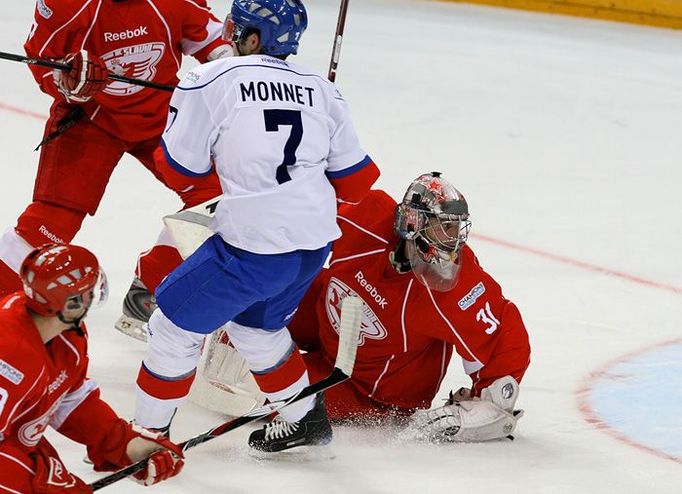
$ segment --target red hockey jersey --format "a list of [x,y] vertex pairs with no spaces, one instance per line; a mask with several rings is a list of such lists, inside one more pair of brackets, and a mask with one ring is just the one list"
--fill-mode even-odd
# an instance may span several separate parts
[[[204,0],[38,0],[32,27],[24,47],[28,57],[55,59],[63,59],[67,54],[84,49],[101,57],[111,73],[168,85],[177,85],[182,54],[191,55],[203,62],[210,51],[226,42],[221,39],[222,25],[211,13]],[[93,123],[122,140],[137,142],[161,135],[166,121],[171,92],[111,81],[107,88],[82,106]],[[49,68],[30,66],[34,76],[43,91],[60,101],[64,99],[58,92]]]
[[330,365],[334,360],[337,348],[341,299],[350,294],[359,295],[365,304],[356,363],[351,382],[360,393],[382,404],[408,409],[429,407],[446,372],[454,348],[463,360],[465,372],[471,377],[475,395],[499,377],[510,375],[520,382],[529,364],[530,350],[528,336],[517,307],[505,298],[498,283],[482,269],[472,250],[465,245],[461,253],[461,271],[455,288],[448,292],[431,291],[418,281],[412,273],[398,274],[390,263],[389,254],[399,241],[393,231],[393,214],[397,203],[382,191],[374,190],[359,206],[342,206],[338,217],[343,236],[334,243],[330,267],[320,274],[305,297],[291,326],[293,334],[300,327],[318,326],[321,349]]
[[88,363],[86,334],[68,329],[45,345],[25,305],[25,295],[18,293],[9,296],[0,302],[0,326],[2,333],[0,340],[0,492],[32,493],[31,479],[35,473],[35,462],[31,455],[45,440],[43,435],[48,425],[73,440],[88,446],[88,454],[96,465],[121,463],[120,458],[111,457],[113,452],[119,454],[129,428],[99,396],[97,384],[86,377]]

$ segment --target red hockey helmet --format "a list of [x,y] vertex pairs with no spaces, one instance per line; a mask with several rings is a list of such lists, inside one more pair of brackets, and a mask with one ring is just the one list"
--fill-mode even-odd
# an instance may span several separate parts
[[[105,299],[107,294],[106,278],[100,269],[98,261],[94,254],[80,246],[65,244],[47,244],[33,250],[22,263],[19,273],[27,296],[27,307],[41,316],[57,316],[65,322],[72,322],[83,317],[96,298]],[[64,320],[67,315],[72,316],[68,320]]]

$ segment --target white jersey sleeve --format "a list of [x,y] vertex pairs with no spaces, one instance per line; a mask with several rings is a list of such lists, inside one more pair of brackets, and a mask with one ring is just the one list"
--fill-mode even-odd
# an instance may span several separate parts
[[362,149],[351,120],[349,109],[344,99],[338,90],[334,87],[334,92],[330,107],[330,115],[334,122],[335,126],[330,137],[330,150],[327,159],[328,163],[327,174],[330,178],[337,178],[353,172],[356,168],[365,165],[369,159],[367,155]]
[[212,146],[218,134],[219,126],[214,120],[213,109],[206,99],[207,91],[193,90],[192,83],[196,77],[195,72],[189,72],[181,82],[178,87],[186,87],[186,90],[176,90],[171,99],[167,124],[161,139],[161,143],[167,162],[179,172],[187,176],[203,176],[211,172],[212,166]]

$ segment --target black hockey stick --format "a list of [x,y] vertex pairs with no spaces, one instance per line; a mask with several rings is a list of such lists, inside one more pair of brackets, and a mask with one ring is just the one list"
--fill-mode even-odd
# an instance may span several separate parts
[[[323,379],[304,388],[296,395],[286,400],[270,403],[254,410],[244,415],[230,420],[220,425],[193,437],[179,444],[183,452],[198,445],[216,438],[221,435],[247,424],[268,416],[282,408],[330,388],[348,379],[352,373],[354,365],[361,322],[363,303],[359,297],[349,296],[343,300],[340,320],[339,345],[336,358],[335,367],[330,375]],[[148,459],[144,459],[98,480],[90,484],[91,490],[96,491],[122,479],[141,471],[146,467]]]
[[[71,71],[71,65],[66,63],[43,59],[30,58],[20,55],[4,52],[0,52],[0,59],[15,61],[31,65],[35,65],[66,71]],[[112,80],[150,88],[160,90],[172,92],[175,90],[174,86],[160,84],[140,79],[131,78],[111,73],[108,73],[108,78]]]
[[333,49],[331,56],[328,78],[331,82],[335,82],[337,68],[338,66],[343,38],[343,34],[345,26],[345,23],[349,0],[341,0],[340,8],[334,40]]

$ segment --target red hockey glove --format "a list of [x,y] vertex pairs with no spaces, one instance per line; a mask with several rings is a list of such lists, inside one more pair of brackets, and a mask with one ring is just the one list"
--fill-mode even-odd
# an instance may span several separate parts
[[134,477],[136,481],[146,486],[150,486],[179,474],[184,465],[184,456],[181,448],[159,433],[149,431],[140,427],[133,425],[133,432],[138,435],[131,439],[127,446],[127,455],[132,463],[148,457],[149,459],[146,469],[138,473]]
[[62,463],[57,453],[47,440],[43,438],[39,444],[36,452],[32,454],[35,460],[35,474],[32,480],[32,486],[34,494],[89,494],[93,492],[91,488],[80,479],[69,472]]
[[81,103],[89,100],[97,93],[105,88],[108,83],[108,70],[105,64],[101,58],[82,49],[81,51],[67,55],[64,61],[72,66],[69,72],[54,70],[54,80],[59,90],[69,103]]

